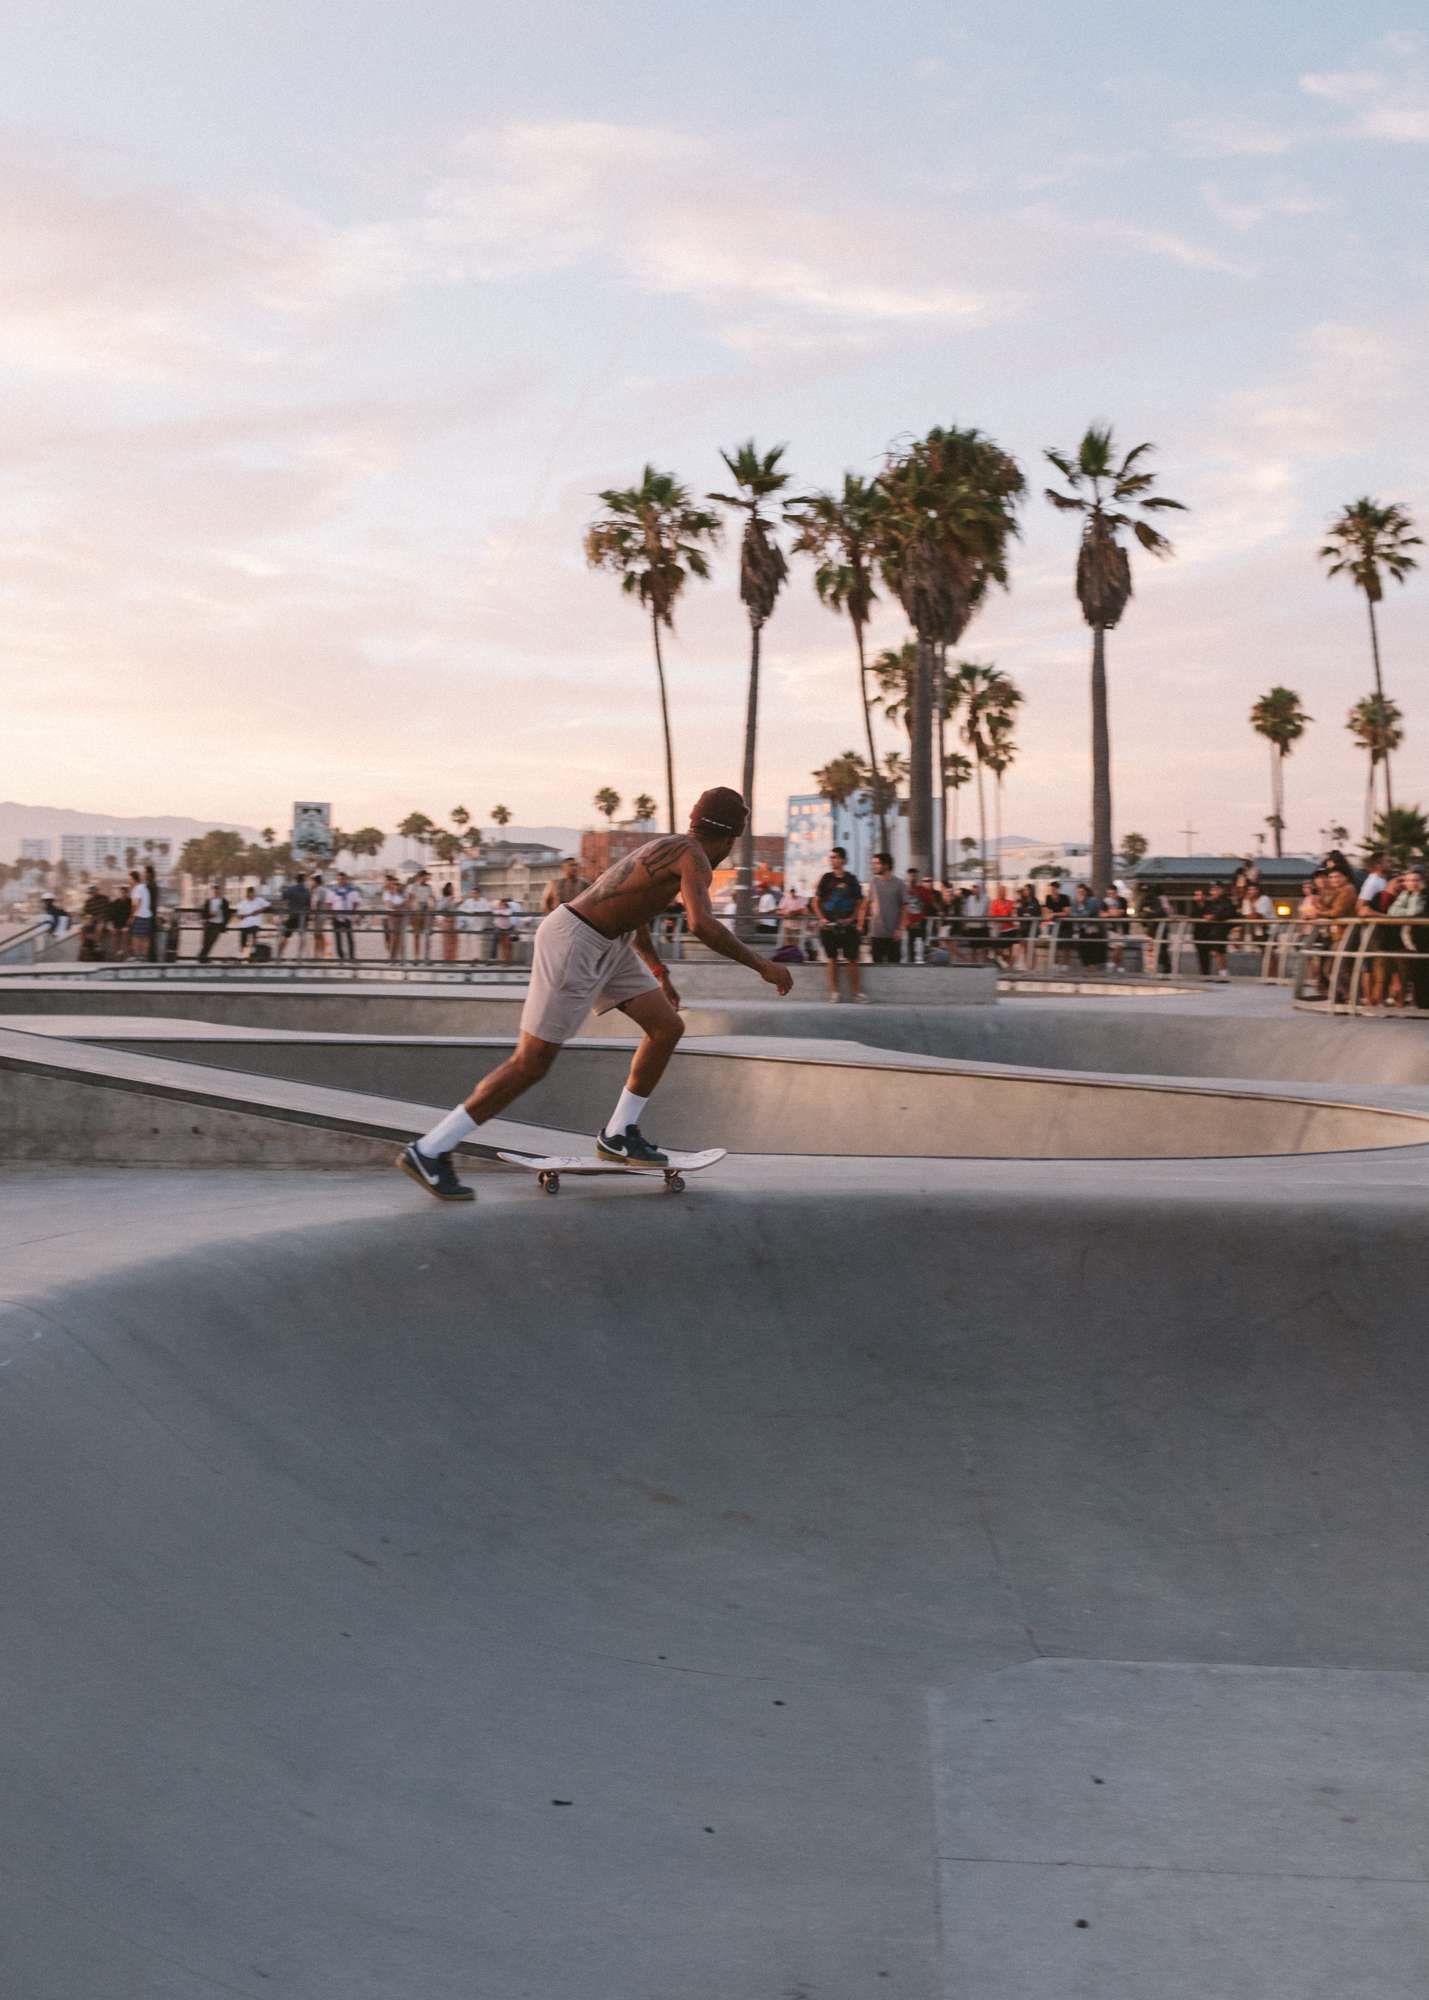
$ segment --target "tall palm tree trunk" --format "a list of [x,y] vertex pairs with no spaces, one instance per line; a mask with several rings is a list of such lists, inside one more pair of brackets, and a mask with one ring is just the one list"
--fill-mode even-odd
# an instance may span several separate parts
[[1364,834],[1365,844],[1369,843],[1373,838],[1375,795],[1376,760],[1371,752],[1369,763],[1369,768],[1365,803]]
[[668,832],[677,832],[672,742],[666,684],[660,638],[660,623],[658,614],[653,614],[652,626],[662,722],[667,793]]
[[1285,752],[1283,746],[1272,744],[1273,831],[1275,855],[1278,860],[1283,856],[1284,805],[1284,766]]
[[938,802],[936,850],[936,862],[932,873],[935,881],[942,881],[946,874],[947,826],[947,798],[945,729],[946,667],[946,647],[939,646],[937,658],[936,706],[936,786]]
[[983,763],[980,753],[975,758],[979,813],[980,865],[982,889],[985,897],[988,877],[987,823]]
[[1092,886],[1094,894],[1103,895],[1110,886],[1113,866],[1110,755],[1104,628],[1096,625],[1094,632],[1091,685],[1092,725]]
[[887,816],[880,784],[872,721],[872,704],[869,696],[863,626],[854,620],[854,626],[859,665],[860,692],[865,724],[870,777],[877,803],[877,815],[881,851],[888,851],[888,831]]
[[757,727],[761,626],[751,620],[751,649],[745,732],[742,786],[747,815],[744,831],[741,837],[736,882],[736,931],[742,938],[752,934],[753,921],[754,827],[754,792]]
[[932,693],[934,674],[934,645],[920,635],[917,642],[909,748],[909,865],[932,874]]
[[995,776],[995,835],[997,860],[995,873],[996,879],[1002,880],[1003,874],[1002,860],[1003,830],[1003,774],[1000,770]]
[[[1376,696],[1382,706],[1384,695],[1374,602],[1367,594],[1367,598],[1372,648],[1372,655]],[[1387,748],[1383,755],[1386,814],[1393,812],[1392,786],[1389,754]]]

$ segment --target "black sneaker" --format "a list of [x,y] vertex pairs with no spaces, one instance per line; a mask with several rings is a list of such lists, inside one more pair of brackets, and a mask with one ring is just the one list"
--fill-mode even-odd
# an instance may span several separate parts
[[460,1181],[454,1169],[450,1151],[431,1159],[421,1153],[416,1143],[407,1144],[394,1163],[435,1198],[446,1201],[467,1202],[476,1200],[475,1192]]
[[600,1158],[640,1167],[664,1167],[668,1165],[668,1156],[643,1137],[637,1125],[631,1125],[623,1134],[613,1135],[603,1129],[597,1138],[597,1151]]

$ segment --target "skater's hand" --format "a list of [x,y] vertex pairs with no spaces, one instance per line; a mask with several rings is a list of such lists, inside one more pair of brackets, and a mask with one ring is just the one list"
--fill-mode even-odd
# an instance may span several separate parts
[[662,968],[658,976],[658,980],[660,988],[671,1007],[678,1011],[680,1007],[680,996],[671,979],[668,971]]
[[792,987],[792,972],[787,964],[766,961],[762,970],[762,976],[767,982],[776,986],[781,997],[787,995]]

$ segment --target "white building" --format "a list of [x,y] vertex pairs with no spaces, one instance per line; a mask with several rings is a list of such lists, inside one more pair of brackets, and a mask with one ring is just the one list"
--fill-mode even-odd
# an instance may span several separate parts
[[109,875],[152,862],[159,876],[166,875],[177,856],[171,836],[138,832],[67,833],[59,836],[59,859],[76,874]]
[[48,862],[51,858],[52,843],[48,838],[34,837],[22,837],[19,843],[18,859],[22,861],[37,861]]

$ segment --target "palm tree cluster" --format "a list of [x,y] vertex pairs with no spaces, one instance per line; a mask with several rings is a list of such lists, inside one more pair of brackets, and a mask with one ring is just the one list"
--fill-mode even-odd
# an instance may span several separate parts
[[[1404,739],[1403,711],[1385,692],[1376,607],[1382,603],[1386,577],[1403,585],[1419,565],[1411,550],[1423,546],[1406,507],[1364,496],[1346,505],[1331,523],[1325,544],[1317,551],[1329,578],[1345,577],[1366,596],[1374,690],[1352,704],[1345,727],[1368,761],[1363,824],[1366,846],[1382,845],[1397,855],[1413,854],[1417,808],[1401,813],[1394,803],[1391,767]],[[1276,856],[1281,855],[1285,820],[1284,762],[1310,721],[1295,690],[1276,685],[1258,699],[1249,711],[1252,729],[1270,743],[1272,754],[1272,811],[1266,818],[1274,837]],[[1383,808],[1378,807],[1382,774]]]
[[[881,845],[888,846],[888,811],[906,779],[911,858],[929,871],[947,840],[947,798],[976,775],[986,852],[985,773],[994,776],[999,817],[1003,779],[1016,754],[1012,721],[1022,696],[995,666],[947,660],[990,593],[1009,585],[1009,556],[1027,483],[1017,460],[977,428],[949,426],[895,444],[874,477],[848,472],[838,489],[791,495],[782,444],[763,450],[752,439],[721,455],[732,485],[703,498],[741,517],[739,591],[750,633],[742,789],[752,812],[740,853],[736,904],[747,922],[753,882],[753,812],[763,635],[790,574],[779,531],[788,529],[790,553],[810,557],[819,601],[849,622],[853,634],[865,747],[858,757],[879,818]],[[1153,493],[1145,443],[1118,460],[1110,426],[1092,426],[1075,456],[1047,453],[1072,490],[1047,493],[1055,505],[1084,515],[1076,591],[1093,633],[1093,758],[1094,876],[1104,885],[1111,873],[1109,738],[1106,717],[1105,632],[1117,623],[1132,592],[1125,531],[1156,555],[1172,551],[1143,515],[1180,504]],[[672,474],[647,464],[635,487],[606,489],[583,543],[589,566],[615,574],[650,618],[665,754],[668,826],[678,828],[669,702],[662,643],[688,580],[707,580],[723,523]],[[891,682],[885,659],[870,672],[866,635],[880,586],[902,607],[913,633]],[[872,718],[878,704],[907,731],[907,751],[879,754]],[[946,732],[956,717],[971,757],[947,749]]]
[[[947,856],[951,792],[956,846],[957,792],[976,780],[984,870],[987,864],[986,775],[992,774],[999,843],[1003,780],[1016,756],[1015,719],[1023,697],[1005,673],[989,662],[949,659],[991,593],[1009,588],[1009,556],[1027,486],[1022,468],[994,439],[977,429],[951,426],[897,442],[873,477],[849,471],[837,489],[791,494],[782,445],[762,450],[753,439],[721,454],[731,485],[702,499],[741,518],[739,591],[750,633],[742,786],[751,814],[740,855],[737,892],[740,920],[747,920],[752,893],[753,815],[763,637],[790,575],[787,553],[811,559],[816,596],[852,629],[864,745],[824,765],[818,780],[831,798],[860,770],[854,790],[868,789],[886,849],[889,813],[906,783],[910,859],[928,871]],[[1120,625],[1133,595],[1133,547],[1161,562],[1175,554],[1157,519],[1185,504],[1156,490],[1150,441],[1121,452],[1109,422],[1089,425],[1075,450],[1044,451],[1062,483],[1043,489],[1051,506],[1080,517],[1074,589],[1083,620],[1091,629],[1091,880],[1098,891],[1109,885],[1115,863],[1106,635]],[[672,475],[646,464],[638,486],[606,490],[584,540],[588,564],[615,574],[650,618],[664,741],[668,826],[678,828],[669,702],[662,643],[688,580],[707,580],[723,534],[722,520]],[[1376,614],[1386,577],[1405,582],[1421,542],[1406,509],[1364,498],[1343,509],[1320,552],[1333,576],[1345,575],[1365,594],[1369,616],[1375,694],[1353,708],[1348,726],[1369,760],[1368,814],[1373,817],[1381,771],[1385,813],[1394,812],[1390,762],[1402,739],[1402,716],[1384,692]],[[1251,725],[1272,747],[1271,828],[1280,854],[1285,830],[1285,761],[1310,720],[1294,690],[1276,684],[1251,708]],[[913,636],[869,661],[868,632],[880,589],[902,607]],[[906,749],[880,752],[873,721],[877,709],[906,736]],[[951,728],[963,747],[947,748]]]

